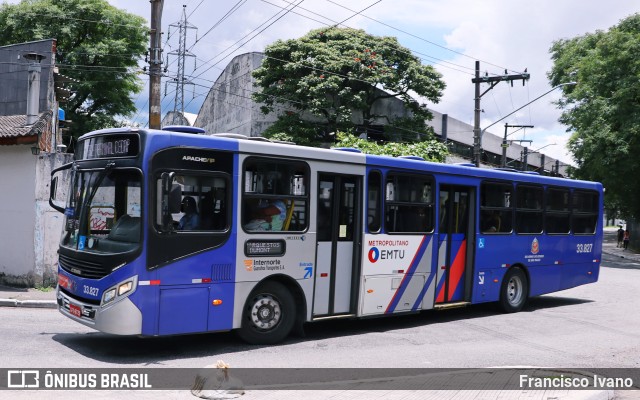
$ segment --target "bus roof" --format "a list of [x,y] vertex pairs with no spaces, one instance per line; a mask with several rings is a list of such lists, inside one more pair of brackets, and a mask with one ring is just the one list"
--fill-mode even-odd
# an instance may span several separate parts
[[349,148],[331,149],[317,148],[286,143],[269,141],[262,137],[252,138],[237,134],[222,134],[206,135],[174,131],[131,128],[114,128],[91,132],[80,137],[80,140],[99,135],[114,133],[136,132],[148,138],[150,143],[154,142],[161,147],[184,146],[191,146],[213,148],[236,151],[243,153],[269,155],[281,157],[357,164],[361,164],[382,169],[389,168],[430,173],[455,175],[488,180],[504,180],[528,183],[601,190],[602,186],[599,182],[593,182],[546,176],[535,173],[499,168],[478,168],[469,163],[451,164],[425,161],[417,157],[396,157],[365,154],[356,149]]

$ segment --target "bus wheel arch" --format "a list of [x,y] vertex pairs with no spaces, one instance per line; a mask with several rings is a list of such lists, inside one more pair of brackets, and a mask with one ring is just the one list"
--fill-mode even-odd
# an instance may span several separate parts
[[273,344],[284,340],[290,333],[299,319],[300,312],[295,304],[305,304],[298,302],[299,290],[284,277],[270,277],[258,283],[248,296],[243,307],[241,324],[238,334],[243,340],[253,344]]
[[527,269],[523,265],[517,264],[508,269],[504,276],[501,284],[499,305],[505,313],[512,313],[520,311],[524,306],[528,299],[530,291],[530,281]]

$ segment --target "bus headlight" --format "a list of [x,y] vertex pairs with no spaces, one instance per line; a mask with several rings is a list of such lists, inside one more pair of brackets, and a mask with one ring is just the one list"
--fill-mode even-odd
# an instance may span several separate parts
[[115,298],[116,290],[117,289],[113,288],[106,291],[105,292],[103,296],[103,300],[102,303],[105,304],[109,303],[110,302]]
[[133,282],[131,281],[129,281],[125,283],[118,286],[118,296],[121,296],[127,293],[132,290],[133,286]]
[[103,295],[101,305],[104,306],[123,297],[129,296],[135,290],[137,282],[137,277],[133,277],[110,288],[105,291]]

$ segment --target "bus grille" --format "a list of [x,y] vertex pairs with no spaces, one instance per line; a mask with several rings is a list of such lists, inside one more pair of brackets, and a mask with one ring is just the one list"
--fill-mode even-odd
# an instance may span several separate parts
[[109,273],[100,263],[90,262],[71,258],[65,255],[59,254],[59,259],[60,265],[65,271],[84,278],[97,279],[104,277]]
[[213,281],[219,282],[220,281],[228,281],[232,280],[233,264],[213,264]]

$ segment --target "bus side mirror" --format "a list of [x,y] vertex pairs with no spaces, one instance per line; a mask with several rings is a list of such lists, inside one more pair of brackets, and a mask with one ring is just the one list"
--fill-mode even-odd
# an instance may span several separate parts
[[51,172],[50,195],[49,202],[50,206],[59,212],[64,214],[65,210],[64,207],[55,203],[58,197],[57,195],[59,176],[55,175],[59,172],[72,168],[72,163],[70,163],[62,166],[62,167],[55,169]]

